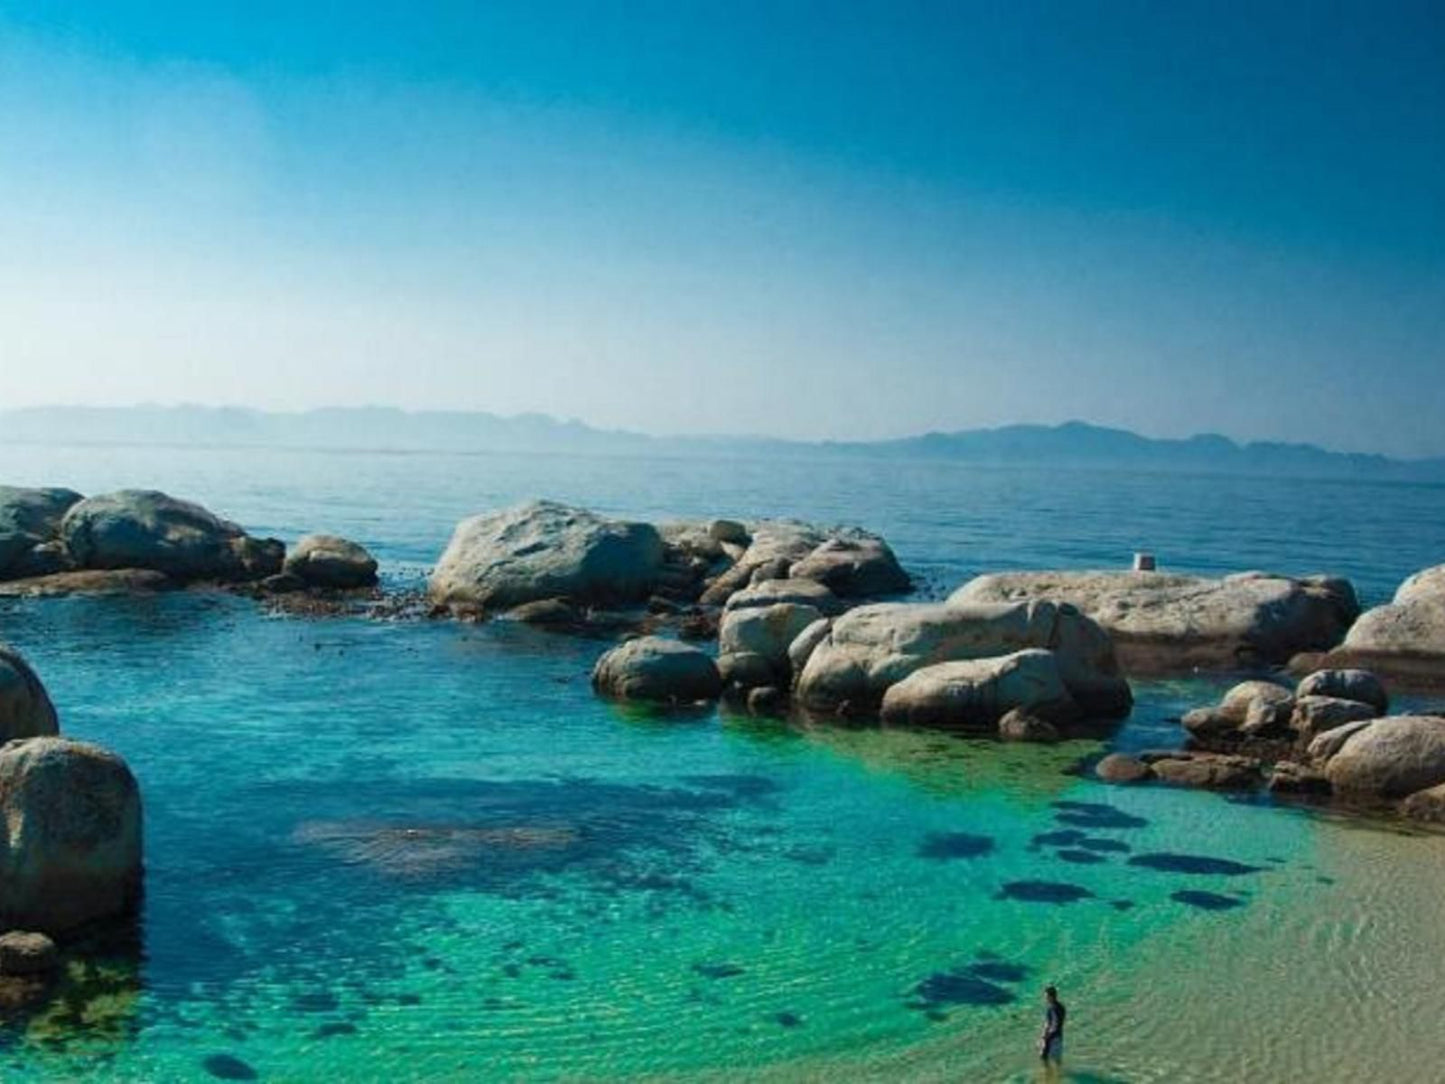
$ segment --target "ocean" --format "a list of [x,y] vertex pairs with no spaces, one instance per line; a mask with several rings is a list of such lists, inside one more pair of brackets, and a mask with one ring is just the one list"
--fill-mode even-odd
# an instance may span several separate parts
[[[48,684],[66,734],[112,747],[130,762],[145,796],[147,893],[135,931],[94,943],[40,1012],[0,1012],[0,1068],[6,1079],[211,1080],[1035,1080],[1042,985],[1056,982],[1069,1009],[1068,1079],[1088,1082],[1436,1079],[1445,1050],[1435,1008],[1445,941],[1445,837],[1278,804],[1181,790],[1107,788],[1069,769],[1104,748],[1178,744],[1177,714],[1219,694],[1225,674],[1136,683],[1136,711],[1109,740],[1020,747],[903,730],[812,725],[714,712],[668,719],[598,701],[587,676],[608,642],[500,623],[274,616],[243,597],[185,592],[148,598],[0,600],[0,637],[21,648]],[[416,586],[462,516],[542,496],[634,518],[787,516],[867,527],[884,535],[929,598],[983,571],[1124,566],[1141,549],[1172,571],[1329,573],[1351,577],[1366,605],[1385,600],[1405,574],[1445,560],[1445,486],[856,460],[765,460],[135,447],[0,445],[0,481],[80,489],[160,488],[288,542],[314,529],[347,535],[373,550],[388,587]]]

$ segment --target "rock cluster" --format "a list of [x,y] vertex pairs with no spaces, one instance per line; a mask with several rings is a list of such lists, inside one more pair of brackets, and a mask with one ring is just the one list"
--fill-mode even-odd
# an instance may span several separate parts
[[1426,820],[1445,820],[1445,718],[1432,715],[1389,715],[1389,696],[1377,675],[1360,669],[1327,669],[1308,674],[1292,689],[1272,681],[1252,680],[1232,686],[1218,704],[1188,712],[1181,721],[1190,736],[1190,750],[1107,755],[1096,765],[1096,774],[1106,782],[1132,783],[1150,780],[1218,789],[1249,790],[1265,785],[1279,793],[1331,796],[1343,802],[1374,807],[1393,804],[1404,814]]
[[0,593],[15,595],[140,593],[198,582],[264,585],[266,590],[349,589],[376,583],[376,561],[358,544],[330,535],[306,535],[287,557],[282,541],[256,537],[199,505],[153,490],[125,490],[88,498],[69,490],[0,487]]

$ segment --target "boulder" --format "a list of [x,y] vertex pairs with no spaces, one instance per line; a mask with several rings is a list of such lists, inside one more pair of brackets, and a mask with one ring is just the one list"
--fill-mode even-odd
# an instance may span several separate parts
[[434,603],[468,608],[503,609],[540,599],[563,596],[578,602],[609,604],[643,600],[650,594],[663,565],[664,547],[658,532],[648,524],[618,521],[549,501],[537,501],[503,511],[470,517],[459,524],[429,580],[428,595]]
[[1207,753],[1191,753],[1179,752],[1151,758],[1149,764],[1154,776],[1165,783],[1177,786],[1221,790],[1247,790],[1257,788],[1263,781],[1259,762],[1250,758]]
[[1360,702],[1374,706],[1377,715],[1384,715],[1388,710],[1389,700],[1384,685],[1377,676],[1367,670],[1355,669],[1326,669],[1313,672],[1302,679],[1296,689],[1296,698],[1315,696]]
[[1203,741],[1236,736],[1243,719],[1225,714],[1217,707],[1201,707],[1185,712],[1180,721],[1184,728],[1195,738]]
[[1341,658],[1373,664],[1373,659],[1380,658],[1382,667],[1387,667],[1393,657],[1416,657],[1428,659],[1436,668],[1445,656],[1445,596],[1415,595],[1400,603],[1394,603],[1374,608],[1363,614],[1351,627],[1340,649]]
[[47,567],[53,562],[45,557],[46,552],[55,554],[55,560],[62,560],[62,552],[52,546],[58,537],[60,524],[67,510],[82,499],[80,494],[61,488],[30,488],[0,486],[0,578],[41,575],[64,567]]
[[725,519],[715,519],[708,524],[707,531],[709,538],[719,544],[728,543],[745,547],[751,543],[751,537],[745,525],[736,521]]
[[59,955],[55,941],[41,932],[12,930],[0,935],[0,975],[23,976],[46,974],[55,970],[59,965]]
[[911,581],[899,564],[892,550],[882,538],[864,531],[848,530],[824,541],[805,556],[793,563],[788,573],[790,578],[816,581],[825,585],[838,595],[845,597],[867,597],[903,593],[911,587]]
[[1337,753],[1352,736],[1371,725],[1374,720],[1362,720],[1339,725],[1317,735],[1309,741],[1307,748],[1307,757],[1312,763],[1319,764],[1326,762]]
[[1358,610],[1352,608],[1353,593],[1343,581],[1316,578],[1300,580],[1249,572],[1220,579],[1152,572],[1022,572],[980,576],[951,595],[950,604],[992,603],[1043,600],[1073,604],[1110,633],[1124,670],[1163,671],[1193,668],[1247,668],[1285,662],[1300,651],[1326,649],[1339,642]]
[[504,618],[531,625],[546,627],[574,627],[583,623],[584,615],[564,599],[552,598],[536,600],[513,608],[502,615]]
[[1445,599],[1445,563],[1419,571],[1406,578],[1397,589],[1393,598],[1394,604],[1403,605],[1422,599]]
[[0,643],[0,745],[13,739],[54,735],[58,733],[58,721],[54,707],[42,682],[23,657],[11,647]]
[[749,690],[746,699],[746,705],[750,714],[757,716],[779,716],[787,710],[787,695],[776,686],[759,686]]
[[721,690],[721,679],[714,660],[699,648],[678,641],[649,636],[627,641],[608,651],[597,662],[592,677],[593,687],[603,694],[620,700],[683,704],[718,698]]
[[1248,680],[1232,686],[1221,699],[1218,710],[1221,714],[1242,724],[1255,704],[1261,702],[1267,705],[1279,707],[1286,716],[1293,702],[1293,695],[1290,689],[1270,681],[1258,680]]
[[1104,782],[1118,784],[1131,784],[1145,781],[1153,777],[1152,767],[1138,758],[1124,753],[1111,753],[1102,758],[1095,767],[1095,775]]
[[327,534],[310,534],[300,539],[284,560],[283,571],[298,577],[309,585],[326,588],[347,589],[371,586],[377,582],[377,562],[364,547],[347,539]]
[[734,593],[727,600],[724,606],[725,612],[764,607],[785,603],[811,606],[824,615],[833,616],[843,612],[845,605],[828,587],[814,581],[777,578],[753,584]]
[[998,736],[1005,741],[1049,744],[1059,741],[1061,736],[1054,724],[1034,714],[1028,708],[1014,708],[1007,711],[998,721]]
[[141,801],[136,781],[122,758],[97,746],[56,737],[37,737],[10,742],[0,749],[0,818],[5,827],[0,855],[0,923],[55,935],[95,919],[129,912],[139,897],[142,875]]
[[1306,695],[1295,699],[1288,727],[1303,741],[1310,742],[1318,735],[1352,722],[1374,719],[1381,714],[1374,705],[1337,697],[1316,695]]
[[1405,798],[1400,807],[1401,813],[1413,819],[1433,823],[1445,823],[1445,783],[1413,793]]
[[235,581],[260,579],[280,571],[285,547],[278,540],[253,538],[234,523],[223,520],[199,505],[150,490],[127,490],[82,500],[68,509],[60,525],[61,538],[75,564],[86,569],[150,569],[181,581],[205,579]]
[[719,632],[719,650],[723,653],[750,652],[763,656],[781,673],[789,671],[789,648],[801,632],[822,618],[822,614],[814,606],[797,603],[784,602],[762,607],[752,607],[724,611]]
[[996,730],[1002,717],[1014,709],[1026,709],[1031,716],[1069,722],[1079,717],[1080,711],[1065,685],[1053,652],[1035,647],[996,657],[948,661],[920,668],[888,687],[882,699],[881,716],[887,723],[955,729]]
[[828,618],[820,618],[798,634],[788,648],[788,660],[791,673],[795,676],[800,675],[816,647],[826,638],[833,622]]
[[1390,716],[1373,721],[1347,737],[1339,751],[1328,759],[1325,770],[1336,793],[1376,798],[1401,798],[1445,782],[1445,718],[1433,716]]
[[733,565],[714,579],[699,598],[704,605],[722,605],[735,593],[751,583],[755,572],[761,569],[772,578],[785,578],[791,564],[805,557],[827,539],[825,533],[814,525],[792,520],[771,520],[755,524],[745,549],[738,553]]
[[1274,765],[1266,781],[1267,788],[1274,793],[1323,796],[1331,793],[1331,787],[1327,776],[1317,769],[1291,761],[1280,761]]
[[870,712],[880,704],[887,689],[915,671],[936,663],[996,658],[1028,648],[1043,648],[1052,652],[1064,687],[1087,716],[1115,717],[1127,714],[1133,702],[1128,683],[1120,677],[1108,635],[1073,607],[1044,602],[984,605],[880,603],[859,607],[835,619],[823,640],[813,649],[798,680],[799,701],[810,711],[847,714]]
[[775,686],[783,676],[773,661],[757,653],[744,651],[733,653],[725,653],[719,656],[716,664],[724,692],[731,697],[756,688]]

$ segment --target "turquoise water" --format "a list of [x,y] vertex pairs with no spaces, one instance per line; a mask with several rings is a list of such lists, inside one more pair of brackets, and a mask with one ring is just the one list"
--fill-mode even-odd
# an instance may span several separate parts
[[[663,719],[597,702],[586,676],[605,643],[512,626],[270,617],[241,598],[184,594],[137,600],[67,599],[0,603],[0,634],[25,650],[47,681],[67,732],[120,750],[140,778],[146,802],[147,899],[135,936],[90,946],[53,1003],[0,1025],[0,1065],[9,1079],[367,1079],[1032,1079],[1039,987],[1057,981],[1070,1007],[1069,1064],[1075,1080],[1351,1080],[1392,1075],[1431,1080],[1445,1049],[1433,1012],[1445,935],[1445,840],[1188,791],[1107,789],[1068,771],[1104,743],[1022,748],[904,731],[798,726],[713,712]],[[934,592],[989,568],[1118,563],[1143,546],[1174,567],[1342,572],[1379,599],[1409,570],[1441,560],[1445,490],[876,464],[644,463],[629,459],[0,448],[0,477],[97,489],[156,484],[283,538],[314,527],[352,534],[376,549],[394,583],[415,578],[463,514],[539,493],[637,516],[785,513],[881,529]],[[1107,745],[1138,746],[1178,741],[1170,716],[1214,693],[1218,680],[1140,684],[1136,713]]]

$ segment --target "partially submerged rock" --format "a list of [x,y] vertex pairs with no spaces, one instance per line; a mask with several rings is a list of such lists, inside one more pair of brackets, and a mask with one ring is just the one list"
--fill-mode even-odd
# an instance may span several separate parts
[[1053,653],[1062,684],[1086,716],[1116,717],[1127,713],[1133,701],[1127,683],[1119,675],[1108,636],[1095,624],[1072,607],[1043,602],[994,605],[956,605],[885,603],[862,606],[836,619],[824,637],[812,651],[798,680],[797,695],[804,708],[822,713],[861,714],[877,709],[889,688],[920,669],[940,663],[1006,656],[1027,648],[1043,648]]
[[352,589],[371,586],[377,582],[377,562],[365,548],[351,540],[328,534],[310,534],[301,538],[286,556],[283,565],[284,572],[294,576],[309,586],[337,589]]
[[721,679],[713,659],[699,648],[678,641],[649,636],[626,641],[607,652],[597,661],[592,678],[594,688],[600,693],[621,700],[681,704],[717,699],[721,690]]
[[1445,782],[1438,785],[1413,793],[1401,803],[1400,810],[1402,814],[1412,819],[1433,823],[1445,824]]
[[1215,753],[1182,751],[1163,754],[1151,754],[1145,756],[1154,777],[1163,782],[1177,786],[1219,790],[1249,790],[1258,788],[1264,781],[1259,761],[1253,758]]
[[1095,774],[1101,781],[1119,784],[1131,784],[1145,781],[1153,778],[1153,772],[1149,765],[1138,757],[1122,753],[1112,753],[1103,757],[1095,767]]
[[1377,718],[1382,713],[1373,705],[1333,696],[1307,695],[1298,698],[1294,703],[1289,722],[1289,727],[1301,741],[1309,742],[1319,735],[1349,723]]
[[1296,689],[1296,698],[1319,696],[1365,703],[1376,709],[1376,714],[1383,715],[1388,711],[1389,697],[1383,684],[1376,675],[1366,670],[1352,668],[1319,670],[1306,675],[1299,683]]
[[32,488],[0,486],[0,579],[27,577],[60,570],[64,562],[63,549],[57,545],[60,523],[70,507],[82,499],[80,494],[65,488]]
[[1059,741],[1062,736],[1055,724],[1025,708],[1013,708],[1006,712],[999,720],[997,728],[999,738],[1004,741],[1015,742],[1050,744]]
[[536,501],[500,512],[481,514],[460,522],[429,581],[429,596],[435,603],[488,610],[505,609],[544,598],[562,597],[581,602],[611,604],[644,600],[652,591],[663,566],[663,541],[650,524],[619,521],[550,501]]
[[0,597],[62,597],[74,595],[88,595],[92,596],[149,594],[175,589],[181,586],[178,582],[165,574],[151,569],[126,568],[110,570],[77,570],[0,582]]
[[0,823],[5,827],[0,842],[0,924],[56,935],[91,920],[130,911],[138,899],[142,877],[141,802],[136,781],[122,758],[97,746],[57,737],[38,737],[9,742],[0,749]]
[[1046,600],[1074,605],[1111,634],[1122,668],[1144,672],[1193,668],[1247,668],[1270,663],[1283,663],[1300,651],[1327,649],[1338,642],[1359,610],[1348,582],[1324,578],[1296,579],[1250,572],[1218,579],[1151,572],[1021,572],[985,575],[968,582],[949,598],[952,604]]
[[285,547],[278,540],[253,538],[235,524],[219,518],[201,506],[154,490],[126,490],[82,500],[69,508],[60,525],[60,537],[76,566],[89,569],[150,569],[180,581],[204,580],[239,581],[260,579],[280,571]]
[[1066,723],[1079,717],[1080,710],[1065,685],[1053,652],[1035,647],[1002,656],[950,661],[922,667],[887,688],[882,700],[881,715],[885,723],[979,731],[996,731],[1004,714],[1023,707],[1032,715]]
[[58,734],[58,722],[56,712],[45,687],[38,676],[17,650],[0,643],[0,745],[13,739],[53,735]]

